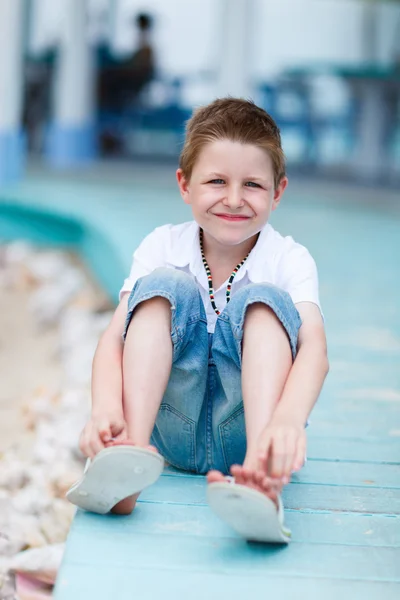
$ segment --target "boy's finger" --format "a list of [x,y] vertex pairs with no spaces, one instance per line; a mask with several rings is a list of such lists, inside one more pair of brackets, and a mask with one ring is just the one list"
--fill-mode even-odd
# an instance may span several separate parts
[[293,469],[295,460],[296,452],[296,441],[293,437],[289,436],[286,440],[286,447],[285,454],[286,454],[284,463],[283,472],[284,483],[286,484],[289,482]]
[[119,442],[119,443],[128,439],[127,433],[125,429],[123,429],[118,435],[114,434],[113,435],[113,441],[115,442]]
[[99,436],[102,442],[105,443],[111,440],[112,436],[111,428],[107,421],[99,424],[98,430],[99,432]]
[[89,447],[88,441],[87,441],[86,437],[81,437],[80,443],[79,444],[79,448],[84,457],[90,457],[91,451]]
[[91,452],[89,446],[89,444],[90,424],[86,425],[81,434],[79,440],[79,448],[81,452],[85,457],[89,457]]
[[280,436],[273,439],[272,449],[271,476],[280,478],[283,474],[285,463],[286,453],[285,444],[285,440]]
[[93,431],[91,438],[89,446],[91,451],[91,458],[92,458],[102,450],[104,449],[104,445],[99,436],[94,432]]
[[305,436],[298,440],[295,458],[294,459],[294,470],[298,471],[299,470],[303,467],[305,461],[306,449],[306,440]]
[[268,472],[268,464],[271,447],[271,438],[268,436],[264,438],[259,446],[258,453],[258,460],[260,469],[266,473]]
[[125,433],[126,426],[124,421],[114,421],[116,422],[111,422],[110,427],[110,429],[111,437],[116,438],[121,435]]

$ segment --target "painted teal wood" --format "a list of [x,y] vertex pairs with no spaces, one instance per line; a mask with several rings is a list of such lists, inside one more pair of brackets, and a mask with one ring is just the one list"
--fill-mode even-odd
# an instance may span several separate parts
[[[337,579],[316,577],[292,576],[285,574],[277,576],[260,572],[256,575],[245,577],[220,571],[208,572],[163,570],[158,572],[157,581],[153,570],[128,570],[124,567],[102,571],[90,564],[84,564],[70,570],[68,578],[64,573],[60,579],[58,590],[59,598],[68,599],[81,598],[94,598],[99,589],[101,593],[98,598],[113,598],[117,596],[121,600],[154,600],[158,598],[171,598],[197,600],[235,600],[280,597],[286,600],[319,600],[322,596],[324,600],[369,600],[373,599],[398,600],[399,587],[397,583],[390,582],[362,581],[354,579]],[[67,589],[69,596],[65,595]]]
[[[346,511],[373,513],[395,514],[400,515],[400,489],[386,489],[370,486],[348,486],[316,484],[301,484],[291,483],[284,491],[283,498],[285,507],[296,509]],[[163,502],[189,504],[206,504],[205,493],[206,484],[203,478],[196,479],[192,484],[192,476],[181,478],[178,487],[173,477],[165,476],[157,485],[144,491],[142,495],[143,500],[154,503],[158,498]]]
[[[85,531],[92,537],[99,528],[111,535],[160,534],[168,535],[172,533],[193,536],[205,536],[234,538],[238,537],[232,530],[210,512],[207,505],[179,504],[159,501],[154,503],[141,500],[138,505],[136,515],[125,519],[113,516],[103,518],[93,514],[87,515],[79,511],[74,524],[74,530]],[[286,524],[292,529],[294,542],[371,546],[400,548],[400,519],[348,512],[313,511],[286,509]]]
[[[347,485],[359,487],[378,487],[400,489],[400,465],[395,463],[391,464],[376,464],[365,462],[332,461],[309,459],[306,464],[300,472],[293,474],[292,479],[292,484],[341,485]],[[170,477],[189,477],[185,472],[169,468],[165,471],[165,475]]]
[[299,473],[294,475],[292,481],[299,484],[310,483],[314,483],[329,485],[352,485],[359,486],[400,489],[400,465],[356,463],[314,461],[309,460],[303,470]]
[[369,443],[362,439],[343,439],[324,437],[318,437],[310,433],[308,440],[308,455],[310,459],[328,460],[343,460],[361,462],[377,463],[377,464],[393,462],[399,454],[399,443],[395,438],[389,441],[379,438]]
[[[135,513],[128,517],[104,517],[78,512],[72,528],[55,593],[56,600],[151,599],[187,598],[191,600],[272,597],[315,600],[394,599],[400,598],[400,279],[399,275],[400,203],[388,205],[383,210],[379,201],[366,203],[363,192],[349,191],[343,195],[321,187],[322,193],[296,193],[292,186],[287,199],[272,220],[279,230],[306,244],[316,259],[320,272],[321,294],[328,335],[331,371],[308,428],[308,463],[285,490],[286,521],[294,536],[289,548],[265,548],[244,543],[208,510],[204,478],[168,469],[158,483],[142,494]],[[129,270],[132,251],[145,234],[160,223],[185,221],[191,214],[182,203],[169,176],[155,178],[137,170],[134,178],[125,170],[103,174],[97,168],[91,176],[72,179],[35,175],[0,197],[0,238],[9,239],[22,234],[39,243],[73,244],[114,299],[122,280]],[[40,219],[27,219],[27,209],[69,218],[56,230],[49,221],[39,226]]]
[[[96,540],[96,564],[99,570],[109,569],[146,570],[155,574],[160,570],[175,571],[178,577],[180,571],[192,571],[203,572],[206,578],[208,572],[224,572],[228,577],[232,574],[250,578],[257,575],[261,571],[263,576],[271,575],[315,577],[325,577],[337,579],[384,581],[393,582],[397,580],[400,549],[396,548],[323,544],[292,543],[289,548],[278,548],[270,546],[244,543],[242,539],[207,536],[184,536],[174,533],[168,535],[134,534],[125,544],[126,536],[123,532],[121,536],[113,535],[114,545],[124,543],[124,553],[110,552],[110,536],[100,528],[95,532]],[[75,532],[76,543],[73,547],[74,554],[68,558],[72,564],[87,564],[86,542],[87,532]],[[154,584],[153,590],[161,592],[160,582]]]

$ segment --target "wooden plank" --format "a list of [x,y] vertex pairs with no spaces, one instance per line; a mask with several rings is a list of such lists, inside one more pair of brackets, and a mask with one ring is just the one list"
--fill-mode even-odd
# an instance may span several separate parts
[[235,600],[267,598],[280,598],[284,600],[339,600],[382,600],[397,600],[400,596],[400,584],[391,582],[362,581],[355,579],[341,579],[306,577],[302,574],[293,576],[287,573],[277,576],[259,573],[247,577],[231,572],[228,578],[224,572],[208,572],[206,576],[203,572],[184,570],[177,571],[161,569],[156,574],[152,569],[136,568],[132,565],[129,571],[122,566],[111,569],[101,570],[91,564],[80,565],[72,564],[67,574],[61,573],[57,583],[56,592],[57,600],[109,600],[114,597],[120,600],[179,600],[185,598],[189,600]]
[[[393,420],[398,423],[399,411],[399,403],[395,400],[388,402],[382,402],[376,401],[369,406],[367,401],[361,398],[356,409],[350,410],[351,406],[351,402],[348,398],[338,409],[335,405],[335,399],[331,398],[324,393],[316,407],[312,413],[310,420],[312,424],[322,422],[333,419],[339,423],[348,423],[350,414],[355,414],[360,423],[369,423],[373,416],[375,421],[372,425],[377,424],[381,425],[390,424]],[[337,394],[334,390],[331,394]]]
[[337,462],[313,461],[309,460],[300,472],[293,475],[292,481],[302,483],[314,483],[332,485],[342,485],[375,487],[400,489],[400,464],[373,464],[364,462],[360,463],[347,462],[341,461]]
[[307,451],[309,459],[328,460],[338,460],[375,463],[389,463],[398,460],[400,454],[399,449],[399,438],[377,439],[372,443],[365,439],[348,439],[333,437],[319,437],[310,432],[308,436],[308,447]]
[[[111,536],[122,531],[127,535],[146,534],[161,534],[168,535],[172,533],[182,535],[234,538],[238,537],[233,530],[211,512],[209,506],[168,504],[139,502],[135,513],[127,518],[109,516],[105,519],[100,516],[79,511],[74,522],[74,531],[78,529],[85,531],[89,537],[94,537],[100,528]],[[400,547],[400,519],[388,516],[353,513],[323,512],[319,513],[294,510],[285,510],[285,522],[292,530],[293,542],[373,546]]]
[[336,579],[359,579],[367,581],[377,581],[400,582],[400,549],[391,547],[356,546],[318,543],[294,543],[286,547],[277,547],[261,544],[248,544],[243,540],[235,538],[181,535],[172,532],[168,535],[133,533],[122,528],[114,530],[112,535],[102,527],[97,527],[95,535],[89,536],[85,528],[75,529],[73,537],[69,542],[67,560],[72,565],[88,565],[94,561],[99,569],[150,569],[155,573],[160,570],[189,571],[200,571],[204,573],[217,573],[221,572],[249,577],[260,572],[266,574],[312,577],[324,577]]
[[294,484],[287,487],[283,494],[283,500],[286,508],[301,509],[343,511],[374,514],[372,513],[391,514],[400,515],[400,490],[375,488],[344,486],[338,486],[307,484]]
[[[321,437],[337,437],[337,439],[363,439],[372,443],[381,440],[389,440],[394,437],[398,441],[400,426],[400,418],[399,414],[394,414],[392,419],[388,416],[380,417],[378,412],[365,415],[359,418],[358,413],[351,418],[343,413],[340,415],[333,413],[317,417],[312,415],[309,432],[311,436],[311,431]],[[400,454],[398,448],[392,460],[398,460]]]
[[[339,486],[296,483],[286,487],[283,494],[283,500],[286,508],[298,509],[327,510],[351,512],[381,513],[386,514],[400,514],[400,489],[384,489],[368,486]],[[206,505],[206,483],[204,478],[185,476],[178,478],[171,475],[163,475],[157,483],[143,492],[139,501]]]
[[[333,461],[314,460],[308,460],[305,466],[298,473],[294,473],[292,477],[292,483],[311,484],[342,485],[368,487],[375,486],[375,487],[400,489],[400,464],[382,464],[363,462]],[[165,476],[175,477],[173,476],[188,477],[197,483],[197,476],[169,468],[165,470]]]

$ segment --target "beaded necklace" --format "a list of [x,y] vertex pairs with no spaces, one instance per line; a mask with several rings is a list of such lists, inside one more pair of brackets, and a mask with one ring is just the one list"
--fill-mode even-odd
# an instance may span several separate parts
[[[203,264],[207,275],[209,296],[211,303],[212,307],[217,315],[220,315],[220,312],[215,303],[215,298],[212,279],[211,271],[206,260],[204,252],[203,243],[203,230],[200,228],[199,238],[201,255]],[[235,267],[230,276],[228,282],[226,292],[226,303],[229,303],[232,285],[232,283],[238,271],[243,265],[247,259],[250,253],[250,251],[241,262]]]

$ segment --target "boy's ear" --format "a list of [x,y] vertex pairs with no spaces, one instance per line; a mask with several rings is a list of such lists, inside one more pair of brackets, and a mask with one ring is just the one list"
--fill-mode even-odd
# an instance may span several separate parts
[[278,206],[282,197],[283,194],[288,184],[288,179],[287,177],[283,177],[274,192],[274,196],[272,206],[272,210],[275,210]]
[[179,168],[176,172],[176,175],[177,181],[181,195],[183,199],[186,204],[190,204],[189,191],[189,183],[186,179],[183,173],[182,169]]

